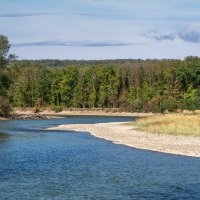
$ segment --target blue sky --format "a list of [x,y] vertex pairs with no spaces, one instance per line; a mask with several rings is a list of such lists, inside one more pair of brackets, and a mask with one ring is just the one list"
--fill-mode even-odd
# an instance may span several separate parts
[[177,58],[181,59],[189,55],[200,56],[200,0],[99,0],[0,0],[0,33],[7,36],[12,44],[11,53],[17,54],[20,59],[43,59],[47,58],[70,59],[104,59],[137,58],[147,59],[148,58]]

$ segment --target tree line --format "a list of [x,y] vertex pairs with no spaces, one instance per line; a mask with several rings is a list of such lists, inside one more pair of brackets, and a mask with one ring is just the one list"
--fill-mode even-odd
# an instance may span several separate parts
[[200,58],[196,57],[188,57],[183,60],[124,60],[90,61],[67,61],[49,60],[33,61],[29,60],[16,61],[10,60],[6,68],[5,77],[1,76],[1,80],[0,84],[1,90],[0,96],[7,98],[13,107],[33,107],[39,105],[56,109],[69,108],[118,108],[129,111],[144,112],[164,112],[165,110],[174,111],[178,109],[187,109],[191,110],[200,109]]
[[189,109],[191,110],[200,108],[200,59],[195,57],[187,57],[184,61],[178,60],[150,60],[137,62],[132,66],[121,65],[117,66],[110,64],[79,66],[75,66],[55,68],[50,68],[34,62],[26,61],[24,65],[20,62],[16,62],[9,66],[10,79],[12,83],[8,91],[8,96],[12,105],[16,107],[31,107],[35,106],[36,102],[40,101],[43,106],[75,108],[121,108],[129,111],[146,112],[162,112],[165,110],[173,111],[179,109]]
[[8,98],[7,92],[11,83],[10,76],[7,66],[9,64],[9,60],[12,60],[12,55],[8,55],[8,52],[10,48],[10,45],[7,37],[0,35],[0,116],[5,116],[9,114],[11,110],[11,107],[9,103]]

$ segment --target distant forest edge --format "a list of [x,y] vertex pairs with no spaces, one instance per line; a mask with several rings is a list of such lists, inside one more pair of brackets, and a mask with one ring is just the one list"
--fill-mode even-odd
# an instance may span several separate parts
[[0,75],[1,79],[0,86],[0,95],[4,100],[8,99],[10,103],[13,107],[35,107],[39,106],[50,107],[56,110],[64,108],[118,108],[132,112],[155,112],[174,111],[178,109],[186,109],[191,110],[200,109],[200,58],[196,57],[188,57],[183,60],[109,60],[96,61],[44,60],[23,60],[17,61],[13,59],[9,59],[7,55],[8,47],[6,54],[1,50],[0,63],[1,70]]

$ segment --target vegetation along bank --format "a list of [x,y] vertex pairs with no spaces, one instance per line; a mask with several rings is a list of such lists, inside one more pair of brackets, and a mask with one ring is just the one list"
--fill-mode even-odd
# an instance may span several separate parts
[[0,116],[6,115],[11,111],[11,107],[35,107],[37,112],[42,107],[47,107],[52,108],[57,111],[61,111],[64,108],[118,108],[124,111],[135,112],[164,112],[165,110],[174,111],[178,109],[186,109],[191,110],[200,109],[200,58],[196,57],[188,57],[183,60],[116,60],[94,61],[42,60],[38,61],[24,60],[17,61],[13,55],[8,55],[10,45],[8,39],[4,36],[0,36],[0,96]]

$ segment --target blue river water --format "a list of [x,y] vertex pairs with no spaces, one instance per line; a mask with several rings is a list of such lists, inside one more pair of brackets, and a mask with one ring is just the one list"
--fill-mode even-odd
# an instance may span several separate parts
[[89,199],[98,200],[155,199],[200,199],[200,159],[196,158],[165,154],[131,148],[121,145],[117,145],[105,140],[96,138],[87,133],[83,133],[70,131],[46,131],[43,129],[61,124],[110,122],[121,121],[129,121],[134,119],[127,117],[83,117],[67,117],[62,119],[42,120],[26,120],[0,121],[0,132],[10,134],[7,139],[0,141],[0,200],[19,200],[28,199],[48,200],[53,199],[57,200],[68,199],[76,200]]

